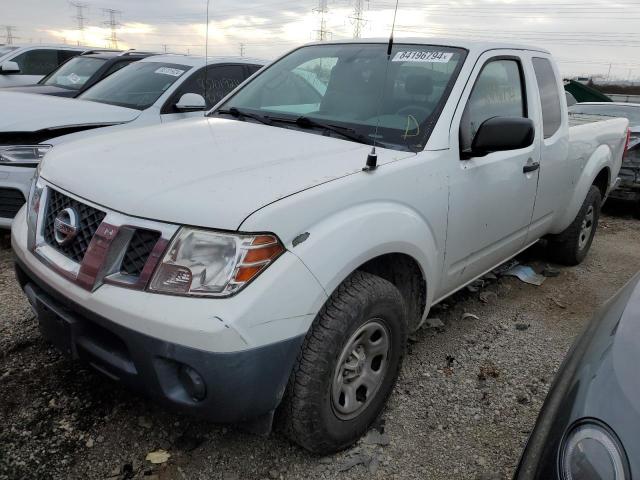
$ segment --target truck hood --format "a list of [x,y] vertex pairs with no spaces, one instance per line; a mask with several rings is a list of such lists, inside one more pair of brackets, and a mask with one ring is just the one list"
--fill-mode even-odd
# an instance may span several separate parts
[[0,110],[4,114],[0,115],[0,132],[33,132],[41,130],[78,126],[95,125],[109,125],[132,121],[140,115],[142,111],[94,102],[36,94],[0,91]]
[[[361,174],[370,146],[307,132],[221,118],[205,118],[175,122],[170,124],[120,131],[57,146],[45,157],[40,176],[61,188],[103,206],[129,215],[173,223],[231,230],[236,230],[246,217],[261,207],[295,193],[350,174]],[[414,153],[378,148],[378,161],[380,165],[415,155]]]

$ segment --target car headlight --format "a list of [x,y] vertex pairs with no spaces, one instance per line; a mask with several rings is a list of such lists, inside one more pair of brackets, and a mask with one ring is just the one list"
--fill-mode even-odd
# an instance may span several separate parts
[[593,421],[583,421],[573,427],[563,442],[560,458],[562,476],[563,480],[601,479],[606,480],[630,480],[628,461],[624,449],[614,432],[603,424]]
[[0,164],[4,165],[21,166],[27,166],[34,167],[38,165],[41,160],[52,147],[51,145],[19,145],[17,146],[8,146],[4,147],[0,146]]
[[286,250],[274,234],[234,234],[183,227],[174,238],[151,280],[149,290],[153,292],[182,295],[205,296],[228,296],[238,291],[256,277]]

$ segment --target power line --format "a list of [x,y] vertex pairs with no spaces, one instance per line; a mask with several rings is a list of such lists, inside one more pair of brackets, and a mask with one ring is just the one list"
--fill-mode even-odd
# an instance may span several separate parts
[[15,26],[7,25],[4,26],[6,33],[6,42],[8,45],[12,45],[14,41],[15,40],[19,38],[14,35],[14,33],[17,29]]
[[78,46],[81,43],[85,44],[85,23],[87,19],[84,15],[84,9],[88,8],[88,4],[77,1],[68,1],[71,6],[76,8],[76,15],[72,18],[77,21],[77,28],[79,33]]
[[327,0],[320,0],[317,8],[312,10],[320,15],[320,19],[319,28],[316,32],[317,40],[321,41],[325,41],[331,38],[332,33],[327,30],[326,24],[326,20],[325,16],[328,12]]
[[117,49],[118,47],[117,29],[121,24],[117,20],[117,16],[122,14],[122,11],[113,9],[108,9],[106,8],[102,11],[109,16],[109,20],[102,23],[110,28],[110,35],[107,39],[109,43],[109,48],[113,48]]
[[[364,0],[355,0],[354,10],[354,14],[350,18],[354,26],[353,33],[353,38],[357,39],[361,38],[362,30],[363,26],[366,24],[366,20],[364,16]],[[369,4],[369,0],[367,0],[367,5]]]

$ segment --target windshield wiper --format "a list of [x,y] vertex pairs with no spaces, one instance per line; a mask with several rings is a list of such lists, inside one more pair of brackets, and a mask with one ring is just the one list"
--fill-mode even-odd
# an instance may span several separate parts
[[323,129],[337,134],[356,142],[366,144],[370,143],[367,138],[363,135],[356,133],[354,129],[332,124],[320,122],[305,116],[300,116],[292,119],[271,117],[270,120],[277,122],[290,123],[306,129],[313,128]]
[[249,118],[257,121],[266,125],[273,125],[269,117],[256,114],[241,110],[236,107],[232,107],[227,110],[219,110],[214,113],[230,115],[235,118]]

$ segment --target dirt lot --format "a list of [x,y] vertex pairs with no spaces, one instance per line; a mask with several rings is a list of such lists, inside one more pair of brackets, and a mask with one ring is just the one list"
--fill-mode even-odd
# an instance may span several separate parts
[[[558,277],[550,278],[539,288],[509,277],[491,281],[478,291],[465,290],[432,311],[436,328],[424,328],[413,338],[401,377],[384,416],[374,430],[352,450],[326,458],[317,458],[294,446],[277,434],[265,439],[248,435],[230,427],[214,426],[169,413],[81,365],[74,364],[59,355],[39,337],[36,322],[13,277],[10,249],[0,248],[0,479],[34,478],[121,479],[129,478],[190,479],[336,478],[379,479],[427,478],[432,479],[509,479],[561,358],[594,310],[640,269],[640,221],[611,208],[603,218],[590,257],[577,268],[561,268]],[[535,247],[519,258],[541,271],[546,264],[543,247]],[[152,464],[144,457],[161,448],[171,455],[166,463]]]

